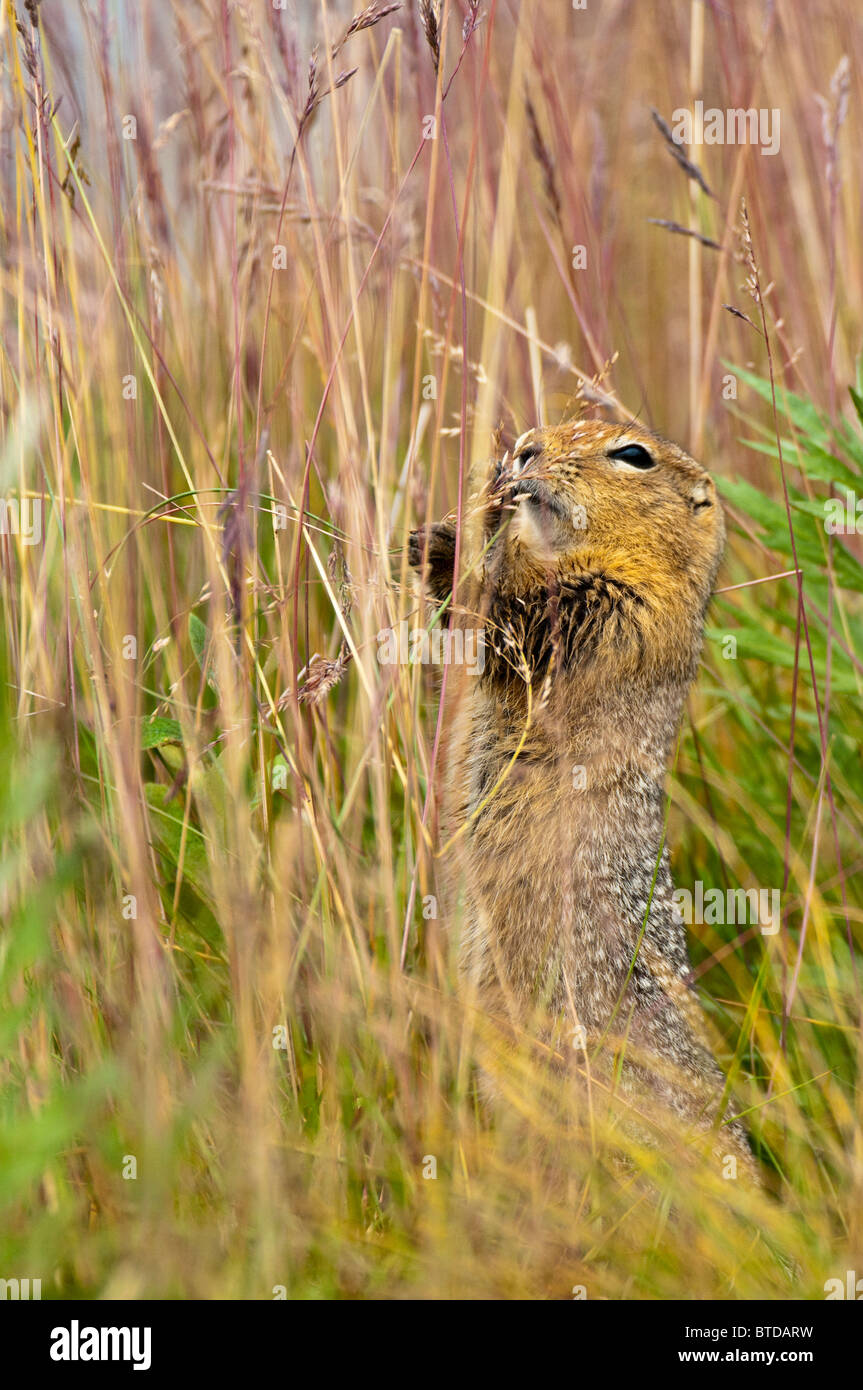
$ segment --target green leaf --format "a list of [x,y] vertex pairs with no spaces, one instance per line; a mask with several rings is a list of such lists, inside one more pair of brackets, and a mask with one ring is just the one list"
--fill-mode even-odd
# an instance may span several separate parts
[[[168,802],[169,788],[161,784],[149,783],[144,787],[156,847],[166,866],[166,878],[173,888],[181,855],[183,859],[183,882],[210,912],[215,912],[216,905],[212,890],[208,859],[203,833],[192,823],[184,821],[182,800]],[[213,932],[208,932],[207,940],[214,939]]]
[[[716,481],[721,495],[763,529],[762,541],[779,555],[793,557],[785,501],[769,498],[746,480],[717,477]],[[794,521],[795,543],[799,562],[810,585],[823,577],[827,564],[828,550],[823,505],[806,499],[795,489],[789,487],[789,502],[800,519]],[[837,584],[843,588],[863,593],[863,565],[840,541],[836,541],[829,552]]]
[[744,479],[733,479],[719,476],[715,479],[719,491],[732,505],[765,528],[777,528],[784,525],[787,532],[787,516],[784,503],[768,497],[757,488]]
[[[189,635],[192,649],[199,666],[203,671],[208,641],[208,632],[205,624],[195,613],[189,613]],[[211,662],[206,669],[206,679],[209,688],[218,694],[218,686],[213,665]]]
[[208,637],[206,625],[195,613],[189,613],[189,635],[192,648],[199,665],[203,669],[205,655]]
[[[829,421],[807,400],[787,390],[781,385],[776,386],[776,401],[777,411],[786,415],[800,432],[823,447],[829,444]],[[772,406],[773,394],[770,382],[742,368],[726,362],[725,365],[767,403]]]
[[144,725],[142,732],[141,746],[143,750],[156,748],[168,743],[182,743],[181,727],[178,721],[169,718],[159,717],[154,717]]
[[[810,478],[829,483],[841,481],[853,488],[861,485],[863,478],[834,455],[801,436],[798,448],[790,438],[781,438],[782,456],[785,463],[802,471]],[[775,441],[740,438],[739,442],[753,451],[767,455],[778,460],[779,452]]]

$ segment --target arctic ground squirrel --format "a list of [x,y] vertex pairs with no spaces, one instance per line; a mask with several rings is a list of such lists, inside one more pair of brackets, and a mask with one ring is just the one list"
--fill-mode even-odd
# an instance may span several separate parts
[[[638,426],[584,420],[528,431],[492,469],[479,499],[479,523],[463,546],[452,622],[482,634],[484,665],[480,675],[453,671],[452,718],[446,760],[445,824],[456,842],[458,873],[463,886],[460,956],[464,980],[482,1010],[522,1032],[539,1029],[596,1062],[603,1048],[622,1089],[662,1101],[698,1133],[715,1127],[724,1079],[711,1051],[705,1017],[694,994],[684,926],[675,910],[665,827],[667,794],[664,784],[701,649],[704,619],[724,547],[725,527],[714,484],[705,470],[681,449]],[[409,556],[435,604],[443,603],[453,587],[455,524],[448,520],[412,532]],[[714,1136],[713,1151],[734,1153],[755,1172],[743,1126],[734,1121]]]

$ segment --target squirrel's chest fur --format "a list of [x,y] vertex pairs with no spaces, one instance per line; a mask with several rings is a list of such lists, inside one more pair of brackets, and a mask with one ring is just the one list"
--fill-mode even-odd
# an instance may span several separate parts
[[481,994],[503,996],[519,1010],[529,1002],[555,1013],[575,1013],[585,1028],[603,1027],[629,976],[630,990],[651,992],[653,976],[639,964],[661,956],[669,973],[682,980],[688,969],[683,927],[674,918],[667,855],[662,850],[663,768],[678,716],[677,692],[654,692],[653,700],[668,713],[645,721],[635,695],[615,690],[613,702],[603,700],[601,690],[576,713],[557,709],[554,697],[533,713],[527,729],[525,703],[472,681],[461,703],[451,755],[450,808],[455,823],[462,826],[461,847],[466,892],[461,954],[464,973]]

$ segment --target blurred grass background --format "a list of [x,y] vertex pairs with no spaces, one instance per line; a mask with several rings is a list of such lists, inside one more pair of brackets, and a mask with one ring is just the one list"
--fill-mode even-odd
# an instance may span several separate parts
[[[0,486],[5,499],[43,499],[42,542],[0,535],[3,576],[0,940],[0,1277],[43,1278],[43,1297],[466,1297],[823,1297],[824,1280],[861,1267],[860,945],[863,802],[860,725],[863,570],[859,537],[825,533],[824,500],[863,488],[863,433],[853,397],[863,328],[861,28],[843,0],[747,5],[589,0],[584,10],[538,0],[378,5],[210,0],[3,3],[0,20]],[[590,1114],[524,1058],[498,1059],[506,1105],[490,1118],[475,1098],[474,1063],[484,1032],[453,989],[458,922],[437,915],[440,686],[428,670],[378,665],[376,632],[419,611],[403,549],[410,525],[463,507],[493,443],[597,398],[688,446],[716,474],[728,505],[730,542],[671,788],[670,838],[677,884],[782,889],[781,932],[695,925],[691,942],[699,989],[766,1174],[769,1195],[742,1191],[687,1153],[633,1148],[610,1101]],[[655,121],[694,102],[780,111],[782,148],[772,158],[745,144],[692,148],[709,193],[673,161]],[[654,224],[673,221],[721,248]]]

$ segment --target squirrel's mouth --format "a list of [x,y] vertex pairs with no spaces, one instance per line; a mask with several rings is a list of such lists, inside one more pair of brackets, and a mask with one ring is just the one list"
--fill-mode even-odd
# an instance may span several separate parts
[[514,504],[524,500],[542,513],[549,513],[566,521],[569,516],[569,510],[549,485],[534,477],[517,477],[512,480],[507,489],[507,504]]

